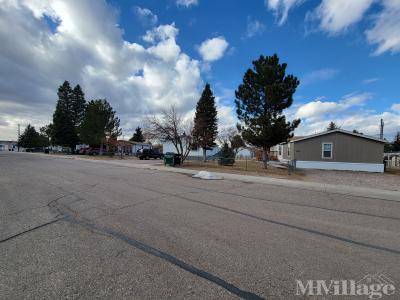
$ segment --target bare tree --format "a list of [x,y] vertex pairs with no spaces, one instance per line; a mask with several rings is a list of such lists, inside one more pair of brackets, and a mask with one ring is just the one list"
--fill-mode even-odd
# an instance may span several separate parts
[[147,116],[144,121],[145,127],[144,129],[146,138],[153,140],[157,140],[161,142],[171,142],[175,148],[177,153],[181,155],[181,161],[184,162],[193,146],[193,138],[192,134],[193,130],[193,122],[186,122],[180,114],[176,112],[174,106],[171,106],[169,110],[163,110],[160,115]]
[[217,139],[218,143],[222,145],[225,143],[226,143],[229,145],[231,138],[238,133],[237,129],[234,127],[224,127],[226,128],[222,128],[219,133]]
[[235,158],[241,148],[246,148],[246,145],[242,138],[237,129],[233,127],[222,129],[218,137],[218,141],[221,145],[228,144],[230,148],[233,152],[235,156]]

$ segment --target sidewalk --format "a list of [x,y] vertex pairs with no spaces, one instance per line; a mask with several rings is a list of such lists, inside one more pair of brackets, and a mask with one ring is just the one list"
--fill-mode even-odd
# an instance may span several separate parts
[[[336,185],[325,183],[311,182],[292,180],[274,178],[262,176],[255,176],[216,172],[210,171],[214,174],[228,180],[234,180],[244,182],[263,184],[278,186],[282,186],[290,188],[326,192],[359,197],[372,198],[393,201],[400,201],[400,192],[396,191],[363,187],[350,186],[346,185]],[[167,167],[161,164],[141,163],[131,160],[127,161],[121,160],[95,160],[73,156],[39,154],[35,153],[34,155],[43,155],[44,157],[53,158],[69,159],[82,160],[87,162],[109,164],[119,166],[130,167],[140,169],[156,170],[181,174],[193,175],[199,172],[198,170],[185,169],[181,168]],[[198,181],[202,179],[194,179]]]

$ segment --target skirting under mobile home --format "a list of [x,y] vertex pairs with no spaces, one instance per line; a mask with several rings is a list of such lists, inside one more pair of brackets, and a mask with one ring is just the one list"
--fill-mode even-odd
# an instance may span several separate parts
[[379,173],[384,172],[384,164],[357,163],[339,162],[329,162],[307,161],[296,161],[296,167],[302,169],[311,169],[334,170],[356,171],[373,172],[377,172]]

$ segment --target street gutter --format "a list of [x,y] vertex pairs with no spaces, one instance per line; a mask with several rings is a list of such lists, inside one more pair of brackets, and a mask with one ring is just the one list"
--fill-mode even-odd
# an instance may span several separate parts
[[[225,179],[239,181],[249,183],[254,183],[271,185],[276,186],[281,186],[295,189],[299,189],[324,192],[352,196],[377,199],[400,202],[400,191],[385,190],[365,187],[359,187],[343,185],[337,185],[322,183],[283,179],[260,176],[236,174],[210,171],[217,176],[222,177]],[[152,164],[137,164],[133,162],[126,161],[106,160],[94,160],[80,157],[64,155],[52,155],[36,153],[26,153],[30,155],[40,155],[44,157],[51,158],[69,159],[80,160],[88,162],[108,164],[139,169],[155,170],[182,174],[193,175],[199,172],[199,170],[187,169],[172,167],[167,167],[162,165]],[[202,179],[193,179],[197,181]]]

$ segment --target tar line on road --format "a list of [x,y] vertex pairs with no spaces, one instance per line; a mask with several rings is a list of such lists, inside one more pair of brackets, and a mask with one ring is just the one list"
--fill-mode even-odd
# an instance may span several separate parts
[[0,240],[0,243],[2,243],[10,240],[22,235],[30,232],[41,228],[52,224],[57,222],[61,219],[57,219],[34,227],[24,231],[8,237],[4,239]]
[[120,232],[115,231],[109,228],[104,228],[88,222],[79,220],[73,217],[66,217],[64,220],[104,234],[109,235],[126,243],[148,254],[158,257],[184,270],[209,281],[219,286],[243,299],[254,300],[266,299],[254,293],[243,290],[228,282],[212,274],[200,269],[181,260],[171,255],[125,235]]

